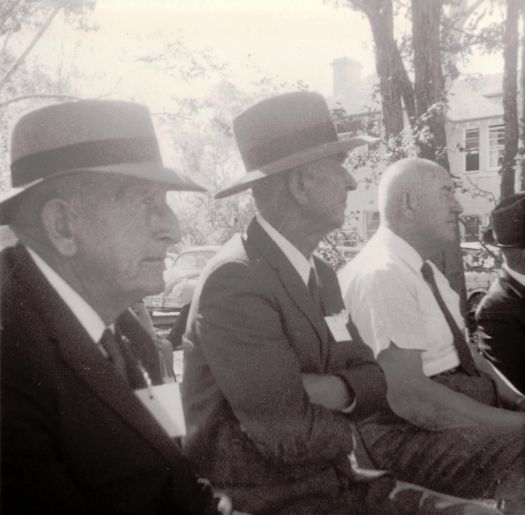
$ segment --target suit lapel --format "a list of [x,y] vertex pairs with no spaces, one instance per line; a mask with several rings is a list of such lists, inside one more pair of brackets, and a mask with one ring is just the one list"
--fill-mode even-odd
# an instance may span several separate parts
[[248,228],[246,241],[247,251],[250,258],[255,260],[263,258],[276,272],[281,282],[288,293],[297,306],[311,323],[323,343],[327,341],[328,336],[326,324],[323,319],[323,315],[311,296],[306,286],[296,270],[282,251],[254,219]]
[[55,345],[58,353],[68,368],[105,404],[154,447],[167,458],[176,459],[180,456],[176,446],[159,425],[155,422],[136,397],[130,387],[121,376],[117,374],[113,366],[102,354],[79,322],[38,269],[24,248],[19,246],[17,259],[18,263],[16,274],[25,291],[29,292],[45,324],[49,329],[51,343]]

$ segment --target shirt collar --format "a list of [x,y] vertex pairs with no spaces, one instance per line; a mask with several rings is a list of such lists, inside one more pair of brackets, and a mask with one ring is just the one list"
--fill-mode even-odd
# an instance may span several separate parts
[[312,268],[315,270],[315,266],[312,256],[309,260],[291,243],[268,222],[264,219],[260,213],[256,213],[256,218],[258,223],[285,255],[292,265],[296,270],[303,281],[307,286],[310,272]]
[[525,286],[525,274],[524,274],[517,272],[509,267],[505,262],[502,266],[502,267],[507,273],[519,283],[523,286]]
[[385,226],[380,226],[376,233],[378,239],[384,242],[390,248],[406,263],[417,272],[420,272],[424,261],[419,253],[407,242]]
[[26,247],[35,264],[83,327],[94,342],[98,343],[106,327],[102,319],[89,304],[56,273],[33,249]]

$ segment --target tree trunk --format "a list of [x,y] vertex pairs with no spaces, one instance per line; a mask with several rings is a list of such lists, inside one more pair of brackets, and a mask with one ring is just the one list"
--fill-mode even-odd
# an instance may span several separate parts
[[507,11],[505,23],[504,44],[504,65],[503,88],[503,99],[505,134],[503,163],[500,172],[501,177],[500,196],[503,199],[515,193],[515,168],[519,135],[517,105],[517,73],[518,51],[518,22],[521,0],[507,0]]
[[411,126],[415,118],[415,108],[413,87],[401,57],[400,51],[394,38],[394,25],[392,0],[347,0],[351,7],[364,13],[368,18],[374,39],[376,60],[376,69],[379,81],[382,104],[383,122],[386,138],[398,137],[404,127],[402,99],[408,120]]
[[[414,85],[417,120],[416,125],[416,143],[420,157],[435,161],[442,165],[445,169],[449,170],[446,139],[446,106],[440,48],[440,25],[442,0],[412,0],[412,30],[414,53],[414,64],[415,80]],[[446,275],[452,287],[459,293],[463,312],[466,313],[466,286],[460,244],[459,227],[456,234],[456,240],[442,249],[436,249],[436,255],[434,260]]]
[[393,34],[393,13],[391,0],[373,0],[364,3],[364,11],[369,20],[375,44],[376,68],[378,74],[382,105],[382,112],[386,139],[397,137],[403,129],[403,116],[401,95],[394,79],[394,55],[398,51]]
[[420,157],[436,161],[448,170],[449,166],[446,148],[446,140],[445,123],[446,107],[440,49],[440,23],[442,0],[427,0],[423,2],[418,0],[412,0],[412,30],[414,53],[414,67],[415,77],[414,86],[417,121],[416,128],[416,142]]

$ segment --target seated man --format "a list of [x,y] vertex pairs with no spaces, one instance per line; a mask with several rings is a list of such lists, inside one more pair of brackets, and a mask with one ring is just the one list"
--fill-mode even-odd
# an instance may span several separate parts
[[[218,512],[209,487],[196,479],[179,447],[133,391],[147,387],[156,397],[161,380],[158,355],[150,337],[127,306],[163,288],[163,260],[167,246],[178,239],[177,221],[166,201],[167,190],[198,190],[202,188],[162,165],[150,115],[142,105],[112,101],[79,101],[49,106],[23,115],[13,130],[11,153],[12,189],[0,202],[0,224],[10,224],[20,242],[0,253],[1,289],[1,444],[2,514],[142,514],[159,515],[180,513],[200,515]],[[229,512],[227,503],[220,509]]]
[[396,162],[384,172],[379,185],[380,227],[358,256],[341,271],[339,277],[346,306],[364,340],[374,352],[386,375],[389,405],[398,416],[378,414],[359,424],[367,449],[379,467],[392,469],[401,478],[457,495],[472,497],[489,496],[505,500],[513,513],[525,513],[525,413],[515,410],[524,409],[523,396],[501,379],[493,367],[477,353],[471,353],[464,336],[464,322],[460,314],[459,299],[444,276],[429,259],[444,242],[454,240],[461,208],[454,196],[452,180],[448,172],[436,163],[427,160],[411,158]]
[[519,193],[500,202],[491,214],[492,228],[484,235],[487,243],[496,245],[500,248],[504,260],[503,269],[478,307],[476,315],[482,347],[493,360],[496,366],[517,389],[525,394],[525,193]]
[[[338,141],[324,98],[311,92],[284,94],[261,102],[241,114],[234,122],[235,137],[249,174],[216,195],[222,197],[251,187],[258,213],[248,228],[246,237],[236,236],[210,261],[196,288],[189,315],[184,368],[183,401],[189,429],[185,449],[196,468],[229,493],[238,509],[252,513],[331,514],[444,513],[434,501],[444,498],[412,486],[397,484],[379,471],[363,471],[355,464],[353,422],[387,407],[384,375],[350,323],[350,335],[335,272],[312,254],[322,237],[343,223],[348,190],[355,188],[355,181],[341,164],[347,150],[364,140]],[[449,499],[444,505],[461,513],[468,503]],[[477,505],[473,513],[485,512]]]

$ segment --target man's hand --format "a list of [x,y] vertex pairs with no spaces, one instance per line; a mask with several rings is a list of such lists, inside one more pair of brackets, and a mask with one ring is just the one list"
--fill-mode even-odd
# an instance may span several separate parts
[[215,490],[213,492],[213,496],[216,501],[217,505],[217,511],[222,515],[232,515],[232,504],[231,500],[225,493]]
[[303,385],[312,403],[320,405],[328,409],[339,411],[349,407],[353,401],[350,395],[347,387],[343,380],[337,376],[326,374],[315,374],[303,373],[302,376]]

